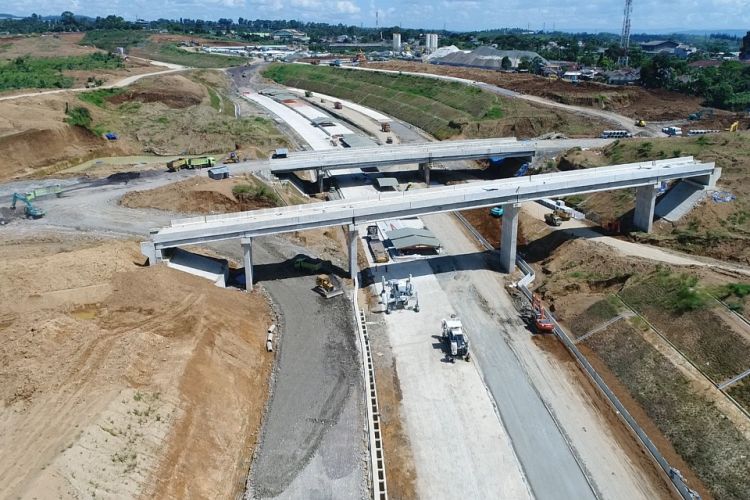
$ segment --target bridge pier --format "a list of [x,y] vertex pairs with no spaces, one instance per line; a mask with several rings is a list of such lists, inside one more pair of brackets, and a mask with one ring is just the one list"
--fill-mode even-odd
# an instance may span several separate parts
[[316,172],[318,188],[318,193],[323,193],[324,187],[324,179],[323,172],[325,172],[321,169],[317,169]]
[[252,246],[253,238],[249,237],[243,237],[240,241],[242,246],[244,259],[244,268],[246,284],[246,291],[252,291],[253,287],[253,275],[252,252]]
[[419,164],[420,170],[422,170],[423,177],[424,181],[427,185],[429,188],[430,182],[430,171],[432,167],[432,162],[425,162],[427,163],[423,163]]
[[357,245],[358,235],[354,224],[349,224],[348,229],[347,236],[349,248],[349,275],[351,279],[354,279],[358,271],[357,261],[358,255],[358,247]]
[[518,215],[520,204],[512,203],[503,205],[502,226],[500,253],[501,267],[508,273],[514,272],[515,268],[517,241]]
[[641,186],[636,188],[636,196],[633,223],[634,227],[639,231],[648,233],[652,230],[656,200],[658,189],[658,185]]

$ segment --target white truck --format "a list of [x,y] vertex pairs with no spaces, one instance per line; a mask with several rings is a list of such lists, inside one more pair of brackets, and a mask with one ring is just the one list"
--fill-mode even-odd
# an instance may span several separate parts
[[452,314],[450,319],[442,319],[442,333],[441,338],[446,344],[448,357],[452,362],[455,357],[463,358],[467,362],[470,360],[469,343],[464,333],[461,321],[455,314]]

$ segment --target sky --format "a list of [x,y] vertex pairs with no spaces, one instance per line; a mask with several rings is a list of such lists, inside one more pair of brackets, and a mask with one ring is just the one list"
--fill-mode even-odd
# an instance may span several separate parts
[[[389,26],[466,31],[512,27],[542,29],[621,32],[624,0],[397,0],[106,0],[1,0],[0,12],[18,15],[53,15],[68,10],[78,14],[93,16],[119,15],[128,20],[186,17],[215,20],[219,18],[282,19],[374,26],[377,11],[381,26]],[[735,29],[750,29],[750,0],[633,0],[632,32]]]

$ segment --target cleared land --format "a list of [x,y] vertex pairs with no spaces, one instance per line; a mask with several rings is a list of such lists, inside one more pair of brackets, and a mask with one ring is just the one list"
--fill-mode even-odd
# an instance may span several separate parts
[[[236,119],[225,111],[230,109],[225,76],[219,72],[199,71],[190,77],[179,75],[168,75],[146,78],[125,89],[96,90],[75,94],[54,94],[0,102],[0,147],[6,160],[0,170],[0,179],[52,175],[98,157],[152,154],[173,156],[188,154],[214,154],[218,162],[239,145],[241,157],[265,156],[271,149],[288,144],[271,120],[260,117]],[[86,107],[93,119],[89,129],[64,123],[66,104],[71,108]],[[97,134],[110,131],[119,134],[118,141],[106,141]]]
[[284,85],[306,89],[346,99],[386,113],[422,129],[439,139],[461,136],[469,138],[506,136],[531,137],[554,131],[573,136],[586,136],[597,135],[607,126],[602,123],[567,112],[545,108],[521,101],[507,99],[463,84],[442,82],[413,76],[395,75],[367,72],[342,71],[338,69],[318,66],[276,64],[271,66],[264,72],[264,76]]
[[273,320],[264,296],[220,289],[203,280],[165,267],[141,269],[137,242],[101,241],[72,234],[36,234],[33,239],[5,238],[1,244],[4,258],[0,265],[0,275],[4,285],[0,291],[0,380],[0,420],[4,425],[0,437],[0,495],[4,498],[53,496],[63,498],[112,496],[174,498],[232,497],[240,489],[259,429],[273,357],[265,352],[265,329]]
[[[606,376],[607,380],[673,464],[687,474],[692,488],[704,489],[716,498],[741,499],[750,491],[750,484],[741,462],[750,450],[750,421],[696,369],[687,363],[688,359],[710,376],[721,380],[729,374],[736,375],[748,368],[750,341],[746,332],[737,329],[725,318],[721,306],[708,300],[701,302],[702,291],[722,283],[733,282],[735,278],[709,270],[693,271],[697,281],[687,279],[680,268],[672,268],[645,260],[617,256],[606,247],[575,239],[562,244],[538,265],[538,292],[575,336],[581,337],[626,310],[619,297],[632,306],[663,334],[679,351],[669,345],[637,317],[621,319],[586,338],[581,345],[585,353]],[[530,232],[542,222],[526,220],[526,231]]]
[[458,77],[492,84],[521,93],[542,97],[565,104],[589,107],[611,111],[635,118],[660,121],[665,120],[686,119],[689,114],[701,108],[701,99],[672,92],[649,90],[632,86],[615,86],[586,82],[575,85],[559,80],[550,80],[546,78],[527,74],[505,73],[489,70],[453,67],[402,61],[391,61],[383,63],[368,63],[368,67],[402,71],[419,72]]
[[[715,161],[722,169],[722,175],[718,183],[718,189],[730,191],[737,199],[728,203],[715,203],[709,198],[676,223],[658,222],[652,234],[636,234],[638,240],[652,244],[674,248],[686,252],[750,264],[750,183],[746,182],[750,174],[750,132],[744,131],[738,133],[726,133],[695,137],[654,139],[635,139],[618,141],[600,151],[586,151],[574,150],[567,153],[558,161],[557,169],[564,170],[583,168],[591,168],[604,165],[691,155],[703,161]],[[626,190],[598,193],[567,200],[595,220],[608,220],[621,219],[624,228],[628,227],[634,202],[634,192]]]

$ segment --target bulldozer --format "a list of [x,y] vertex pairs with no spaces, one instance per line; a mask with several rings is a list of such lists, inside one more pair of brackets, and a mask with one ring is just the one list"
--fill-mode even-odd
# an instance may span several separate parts
[[343,294],[343,288],[338,280],[334,275],[321,274],[316,277],[316,285],[315,290],[328,299]]
[[635,126],[640,127],[645,127],[647,124],[645,120],[641,119],[637,119],[635,122]]
[[224,160],[224,163],[238,163],[240,160],[239,156],[236,151],[231,151],[233,152],[230,152],[228,157]]

